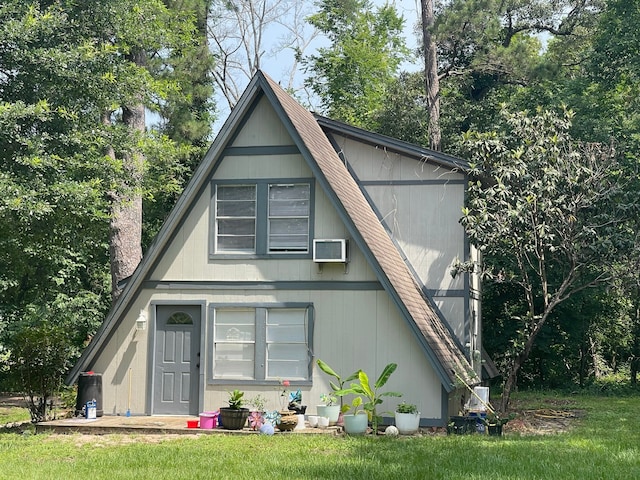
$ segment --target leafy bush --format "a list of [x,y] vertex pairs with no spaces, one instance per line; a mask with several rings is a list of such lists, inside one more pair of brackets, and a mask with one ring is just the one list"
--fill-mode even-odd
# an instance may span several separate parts
[[20,385],[20,390],[24,393],[33,423],[49,419],[53,408],[54,397],[61,389],[64,376],[71,362],[73,347],[63,326],[54,324],[46,319],[42,319],[20,329],[14,332],[9,338],[9,359],[10,375],[14,384]]

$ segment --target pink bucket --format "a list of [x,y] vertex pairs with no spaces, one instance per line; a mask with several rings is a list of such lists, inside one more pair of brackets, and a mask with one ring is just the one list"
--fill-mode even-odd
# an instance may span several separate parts
[[200,429],[212,429],[217,427],[217,422],[218,412],[203,412],[199,414],[200,422]]

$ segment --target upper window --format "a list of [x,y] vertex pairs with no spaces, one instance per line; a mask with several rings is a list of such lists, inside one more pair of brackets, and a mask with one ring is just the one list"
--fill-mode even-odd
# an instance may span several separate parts
[[309,247],[310,184],[297,184],[289,185],[269,184],[268,225],[269,229],[268,240],[268,249],[269,253],[278,252],[307,252]]
[[218,185],[216,195],[216,229],[217,251],[224,252],[255,252],[256,226],[256,185]]
[[213,252],[217,254],[254,254],[259,255],[308,254],[310,250],[311,222],[312,185],[309,181],[284,184],[264,180],[254,184],[218,183],[214,184],[214,193],[215,231],[213,235]]

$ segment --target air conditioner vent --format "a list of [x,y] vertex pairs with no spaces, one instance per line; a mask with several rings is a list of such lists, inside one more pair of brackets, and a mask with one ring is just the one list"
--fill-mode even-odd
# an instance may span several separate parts
[[333,262],[338,263],[344,263],[348,262],[348,241],[345,239],[313,239],[313,261],[319,263],[329,263]]

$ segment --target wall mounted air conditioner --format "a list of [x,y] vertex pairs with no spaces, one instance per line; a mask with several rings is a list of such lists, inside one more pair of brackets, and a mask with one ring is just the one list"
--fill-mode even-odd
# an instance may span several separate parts
[[317,263],[344,263],[348,262],[348,240],[344,239],[313,239],[313,261]]

